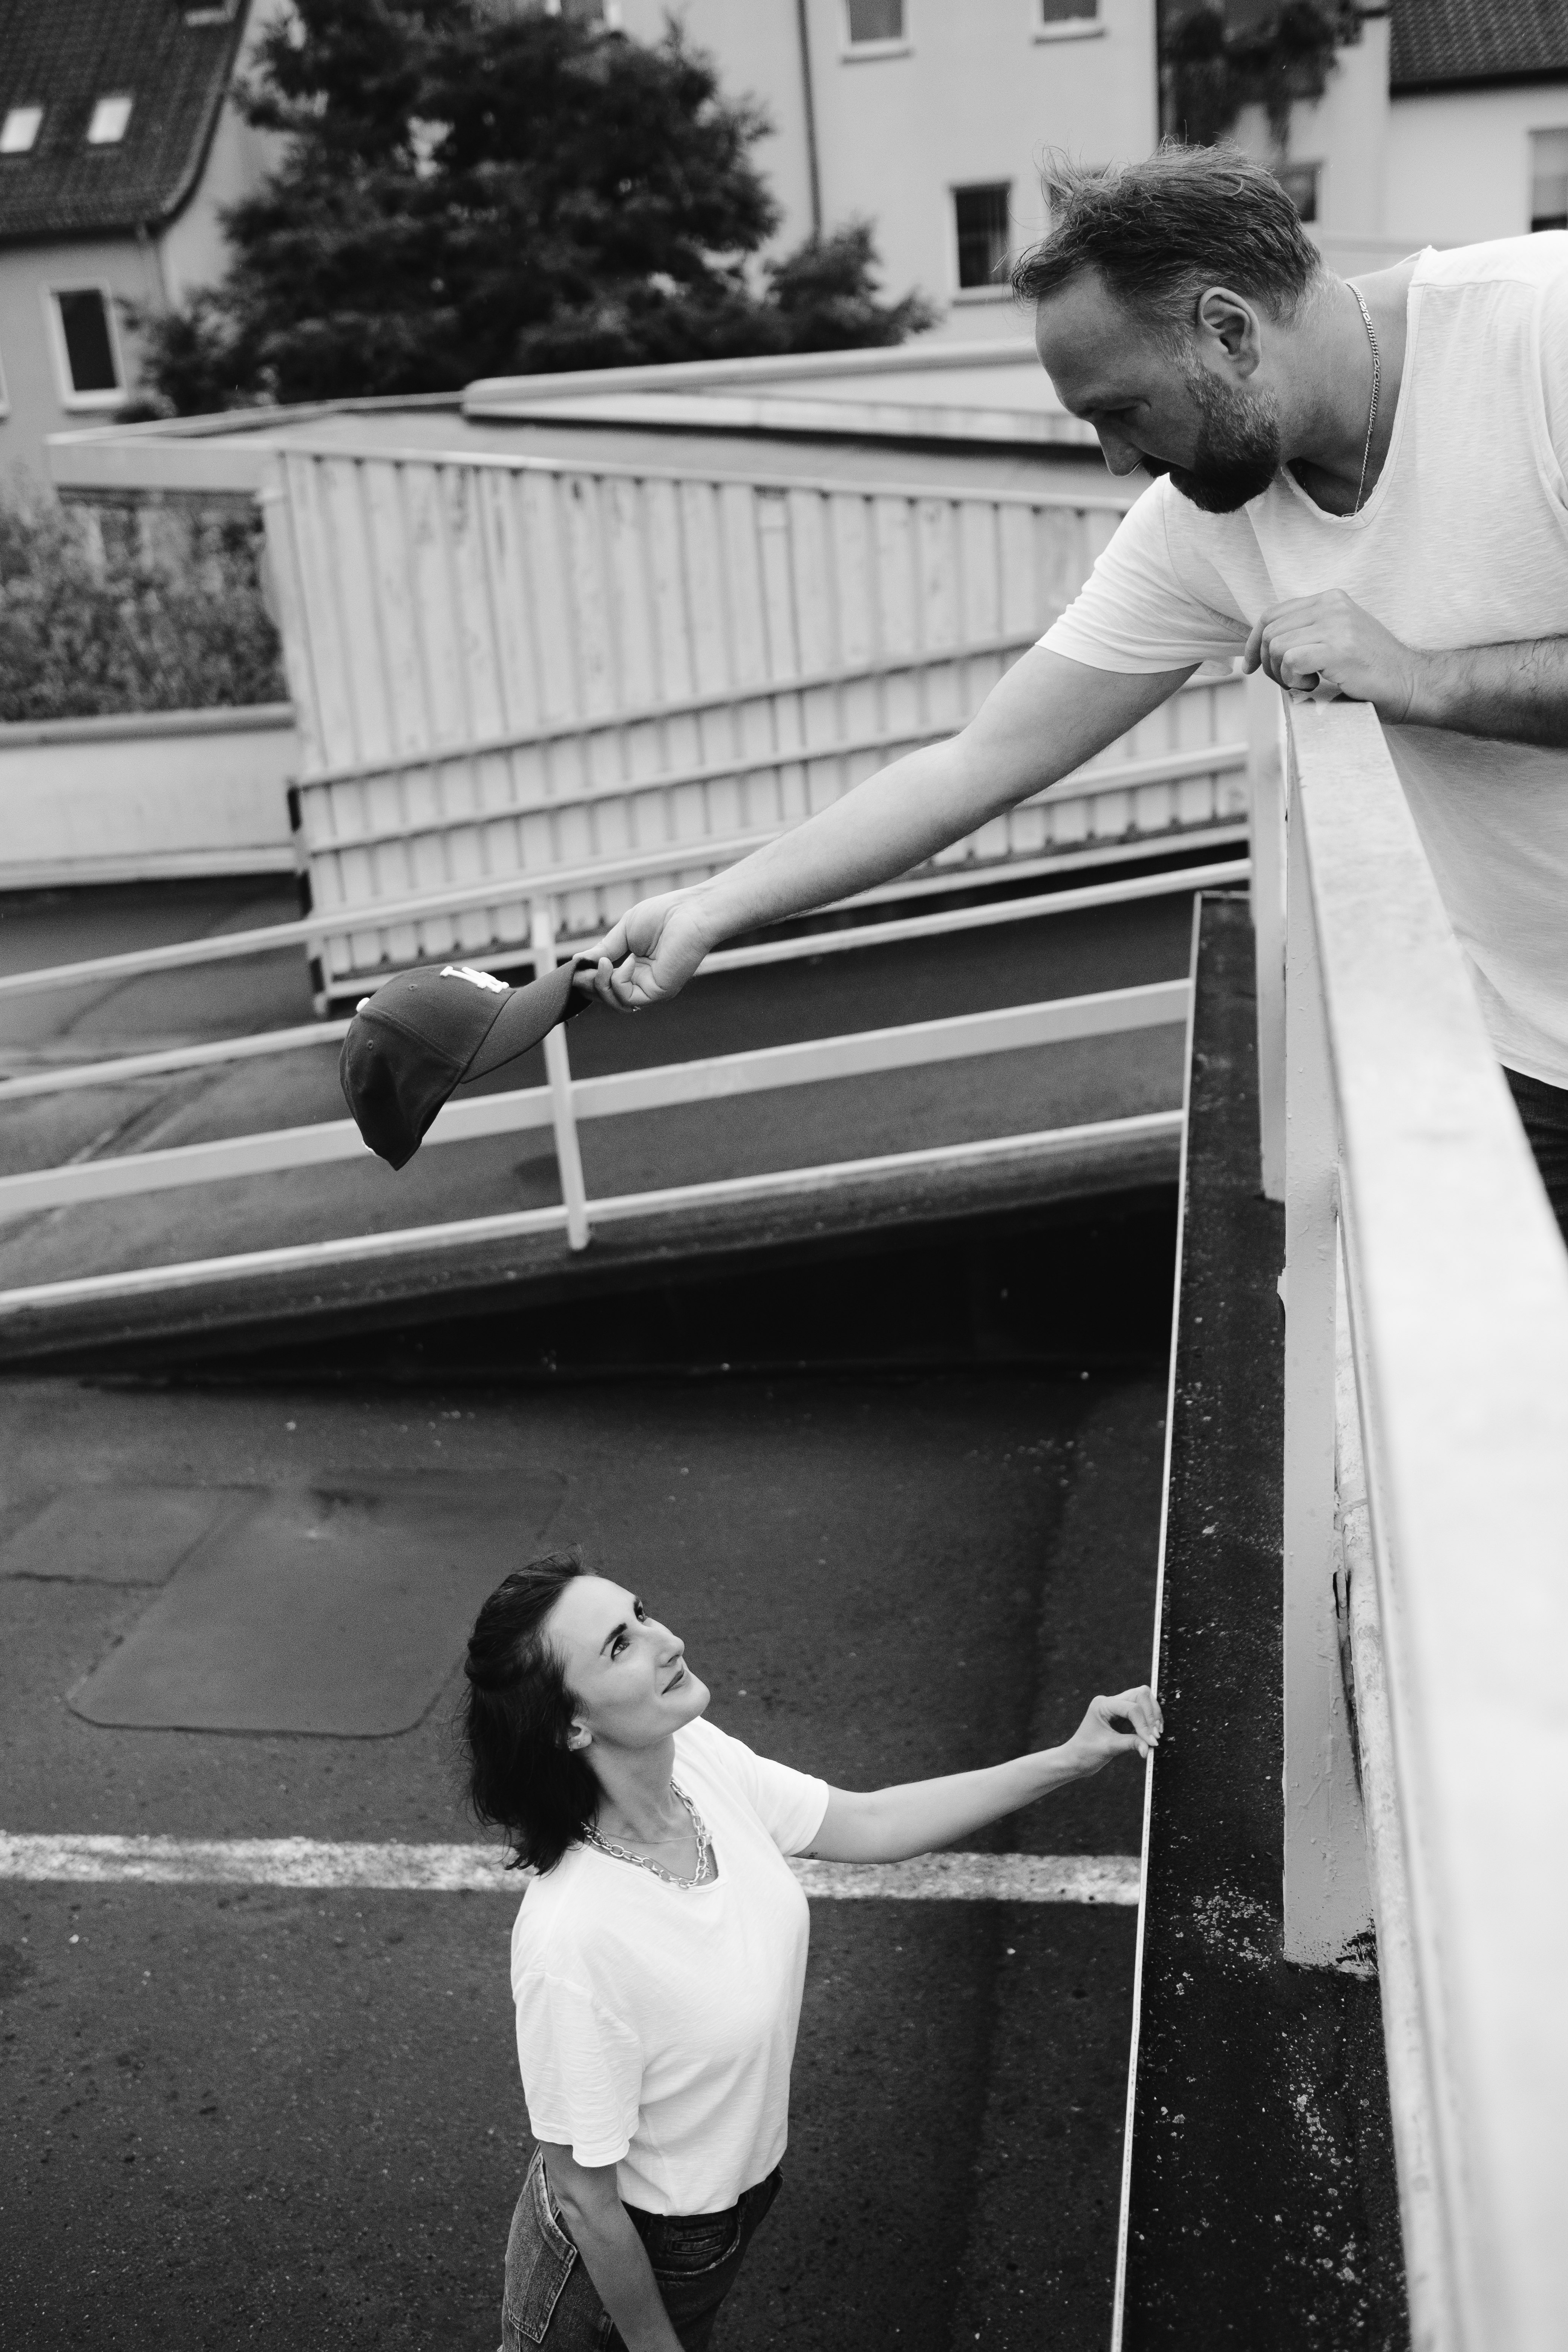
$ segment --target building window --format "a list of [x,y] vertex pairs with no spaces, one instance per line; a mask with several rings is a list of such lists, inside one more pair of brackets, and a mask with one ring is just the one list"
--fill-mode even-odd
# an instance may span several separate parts
[[847,41],[850,47],[888,44],[903,45],[906,39],[904,0],[845,0]]
[[1277,169],[1277,177],[1294,205],[1302,223],[1315,223],[1318,217],[1319,188],[1321,165],[1317,163],[1283,164]]
[[123,140],[132,114],[133,100],[129,94],[116,94],[100,98],[96,102],[87,133],[87,143],[94,145],[118,144]]
[[1009,252],[1009,183],[957,189],[953,193],[959,289],[993,287],[1007,263]]
[[1531,227],[1533,232],[1568,228],[1568,130],[1561,129],[1531,133]]
[[48,297],[56,331],[55,341],[64,401],[68,407],[117,406],[122,396],[123,383],[111,299],[106,288],[95,287],[50,289]]
[[1080,28],[1085,23],[1098,21],[1100,0],[1037,0],[1039,26],[1047,30],[1064,26],[1075,29]]
[[0,127],[0,155],[28,153],[35,145],[43,118],[42,106],[20,106],[7,111]]

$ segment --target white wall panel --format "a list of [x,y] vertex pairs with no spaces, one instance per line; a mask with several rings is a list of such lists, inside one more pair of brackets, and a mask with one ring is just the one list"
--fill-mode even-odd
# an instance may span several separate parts
[[[586,938],[644,894],[714,871],[709,845],[764,838],[839,796],[891,756],[954,730],[1069,600],[1120,513],[1062,496],[733,481],[513,460],[384,457],[304,449],[282,455],[266,509],[294,682],[311,707],[302,717],[298,847],[321,926],[326,985],[427,956],[521,944],[527,914],[506,883],[614,861],[616,877],[563,889],[551,908],[558,932]],[[1227,679],[1189,689],[1067,787],[990,824],[939,862],[962,866],[1125,839],[1131,847],[1244,815],[1240,686]],[[495,907],[378,927],[374,906],[494,875]],[[1167,780],[1149,767],[1214,745],[1215,766]],[[1114,778],[1129,760],[1140,773],[1119,790]]]

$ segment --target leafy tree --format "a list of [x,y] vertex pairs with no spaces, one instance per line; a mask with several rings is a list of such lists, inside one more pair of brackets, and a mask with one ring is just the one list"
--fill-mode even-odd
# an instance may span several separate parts
[[1285,150],[1292,104],[1321,99],[1336,63],[1335,50],[1360,39],[1361,17],[1353,0],[1287,0],[1264,17],[1233,29],[1221,5],[1206,0],[1169,21],[1162,45],[1167,128],[1192,144],[1214,144],[1226,135],[1247,103],[1263,104],[1277,147]]
[[870,229],[858,223],[762,268],[760,291],[745,270],[777,225],[778,210],[751,157],[767,121],[753,104],[723,97],[710,61],[687,46],[674,23],[658,45],[643,45],[563,15],[502,12],[484,0],[296,0],[295,11],[263,35],[256,79],[239,100],[250,122],[284,135],[283,161],[258,193],[225,215],[234,259],[224,280],[171,316],[146,320],[145,412],[454,389],[487,374],[897,342],[933,320],[924,301],[879,302]]

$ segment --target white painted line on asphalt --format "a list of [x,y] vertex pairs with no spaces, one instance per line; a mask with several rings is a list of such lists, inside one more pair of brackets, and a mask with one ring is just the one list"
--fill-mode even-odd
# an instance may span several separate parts
[[[518,1895],[523,1881],[504,1870],[497,1848],[479,1844],[334,1843],[299,1838],[193,1840],[156,1836],[0,1833],[0,1879],[42,1884],[248,1885],[324,1891],[360,1889]],[[1139,1862],[1134,1855],[1047,1856],[941,1853],[895,1864],[859,1865],[798,1858],[790,1864],[808,1895],[825,1899],[978,1900],[1136,1906]]]
[[976,1900],[1137,1906],[1139,1895],[1139,1858],[1134,1855],[1050,1856],[952,1852],[930,1854],[897,1864],[861,1865],[798,1859],[790,1864],[808,1895],[845,1899],[888,1897],[915,1900]]

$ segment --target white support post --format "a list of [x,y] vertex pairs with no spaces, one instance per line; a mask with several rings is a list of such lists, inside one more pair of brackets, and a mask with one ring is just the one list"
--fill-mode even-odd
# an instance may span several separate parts
[[1284,711],[1280,693],[1260,669],[1247,680],[1247,764],[1251,863],[1250,902],[1255,940],[1262,1191],[1266,1198],[1279,1202],[1285,1199],[1285,1001],[1286,835],[1283,742]]
[[1344,1613],[1351,1654],[1370,1888],[1375,1919],[1376,1955],[1399,2198],[1411,2343],[1417,2352],[1461,2352],[1458,2295],[1451,2258],[1456,2231],[1445,2204],[1431,2058],[1447,2039],[1428,2013],[1432,1987],[1423,1988],[1401,1807],[1376,1557],[1372,1528],[1363,1415],[1342,1245],[1338,1253],[1337,1475]]
[[[574,1252],[584,1249],[590,1238],[586,1197],[574,1110],[569,1057],[563,1027],[558,1026],[547,1033],[542,1044],[550,1092],[553,1133],[563,1202],[566,1208],[568,1242]],[[554,929],[548,902],[536,903],[532,913],[531,937],[537,975],[543,976],[555,969]]]
[[1372,1921],[1364,1831],[1342,1675],[1336,1591],[1340,1553],[1336,1512],[1337,1126],[1316,928],[1302,828],[1293,821],[1289,829],[1288,975],[1286,995],[1286,1285],[1283,1658],[1284,1675],[1284,1954],[1300,1965],[1355,1964]]
[[[325,758],[314,716],[318,707],[293,517],[280,458],[266,459],[257,499],[264,527],[258,583],[266,613],[279,635],[289,696],[293,707],[300,759],[305,773],[324,767]],[[318,1022],[326,1022],[331,1011],[331,944],[326,931],[311,929],[304,939],[313,1011]],[[310,849],[302,826],[298,776],[289,779],[290,833],[300,905],[312,905]]]

